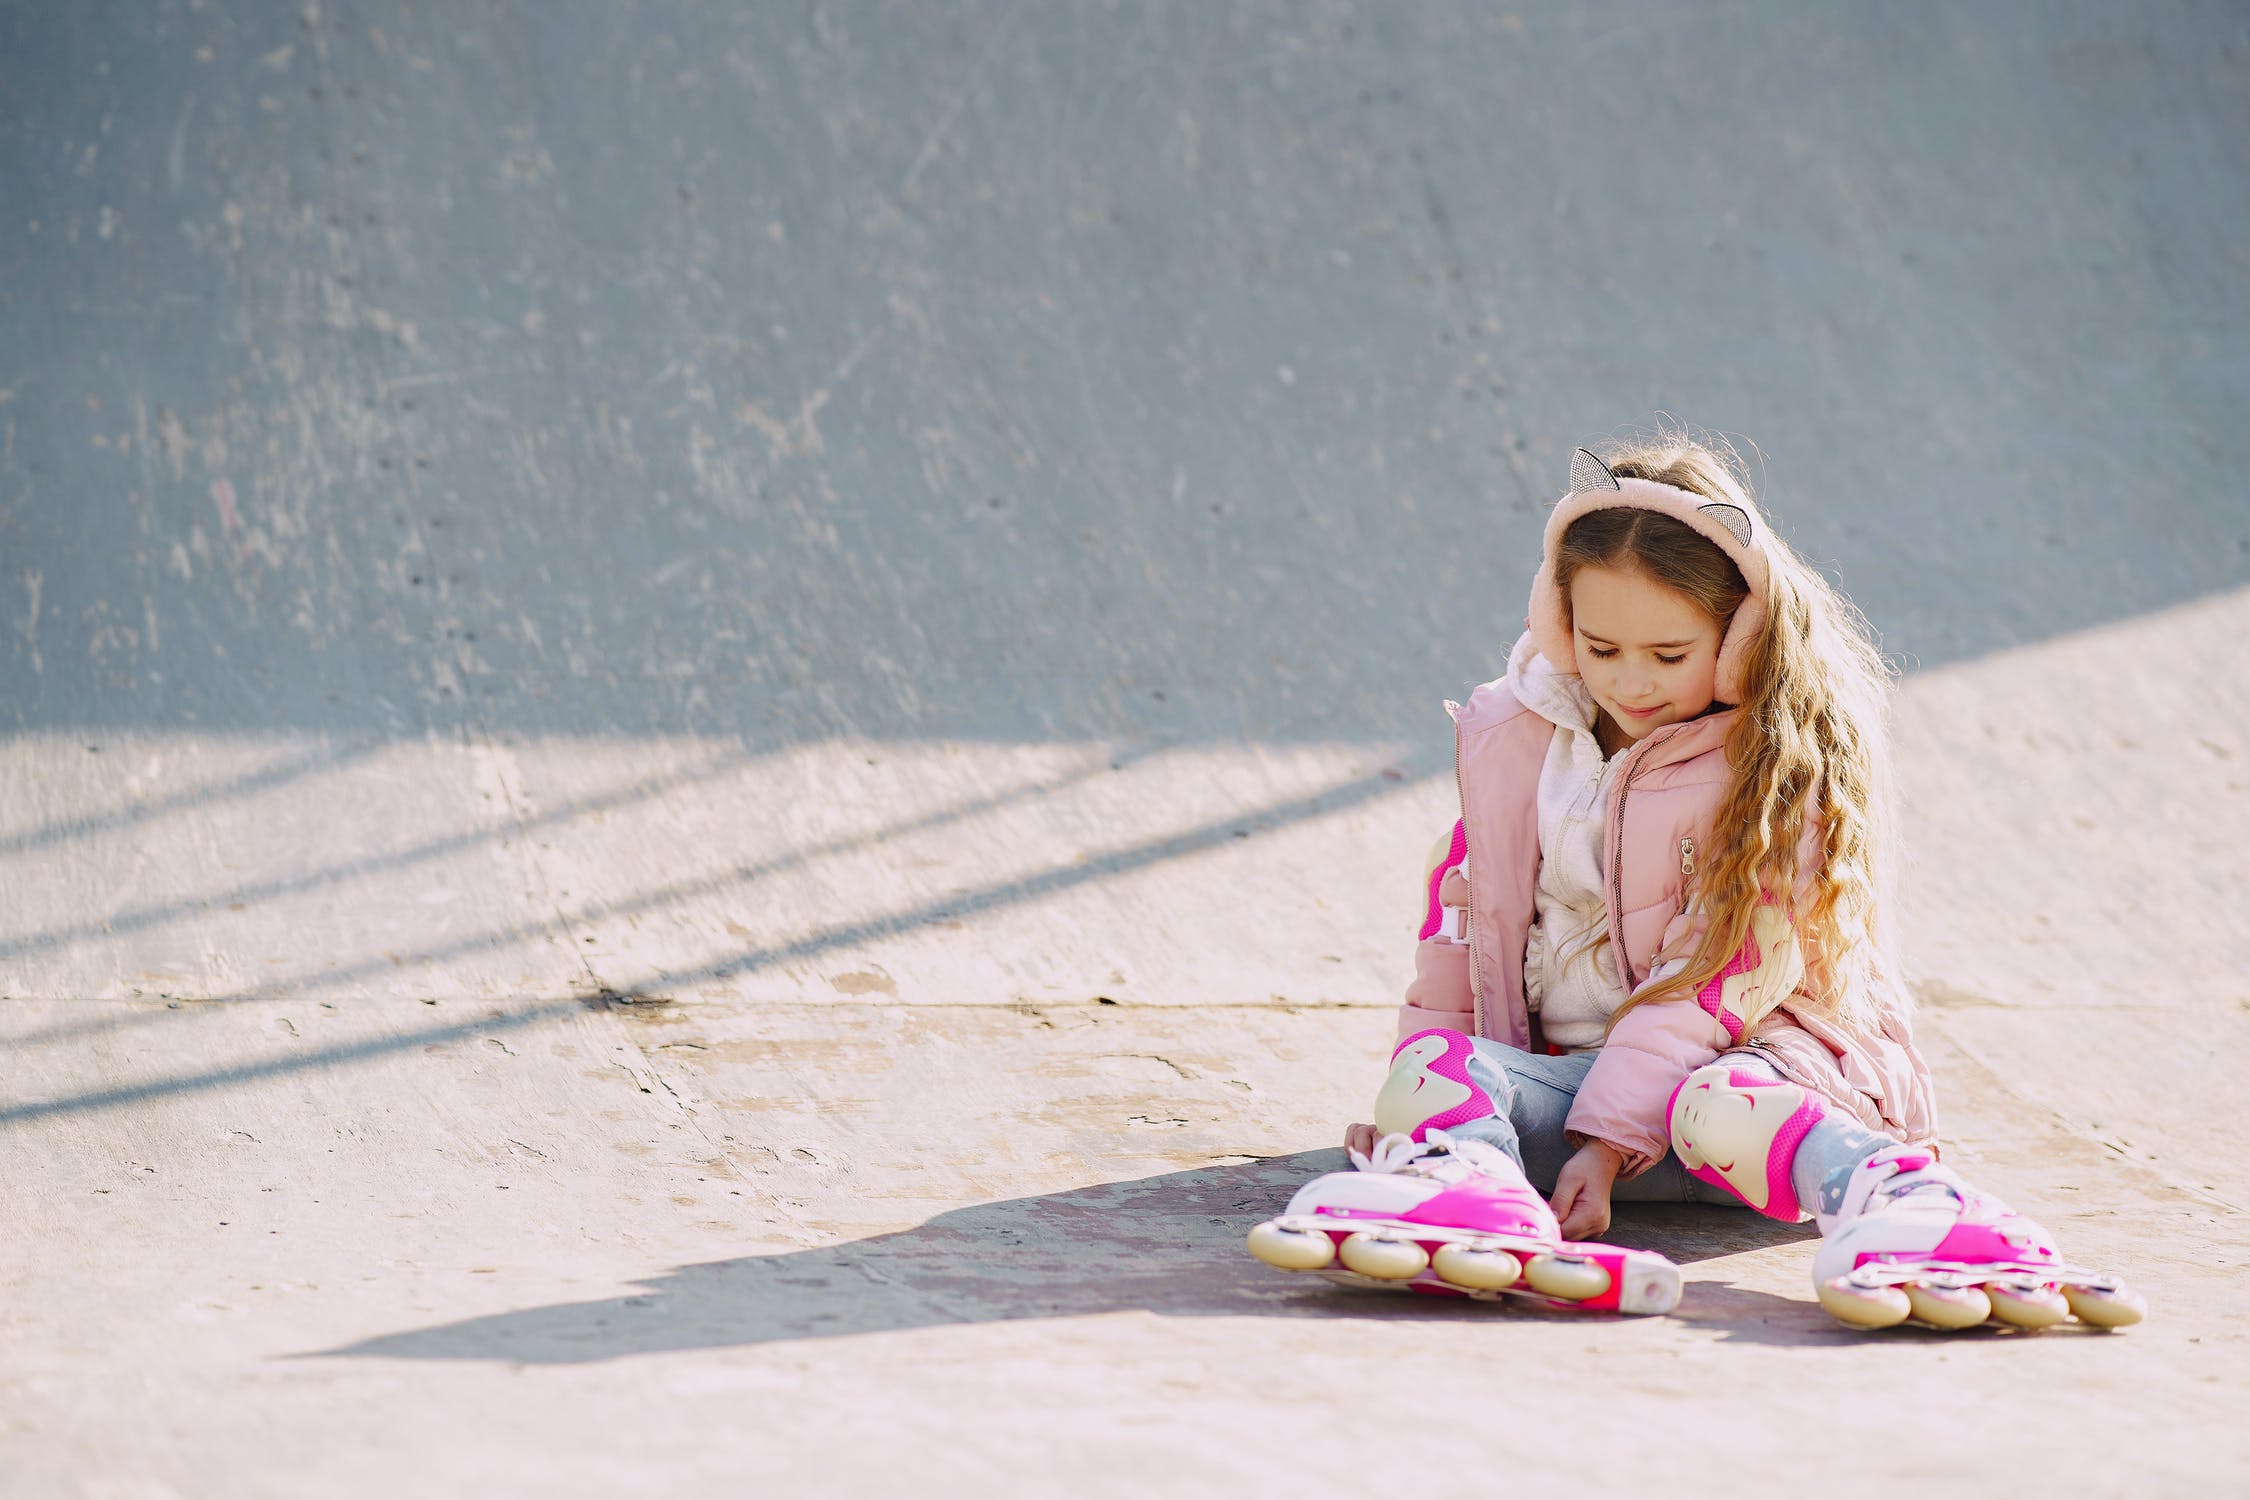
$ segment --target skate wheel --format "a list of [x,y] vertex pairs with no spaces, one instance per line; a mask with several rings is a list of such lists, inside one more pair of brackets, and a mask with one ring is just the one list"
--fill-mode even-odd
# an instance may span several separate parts
[[1986,1321],[1992,1314],[1992,1304],[1982,1287],[1948,1287],[1922,1283],[1910,1283],[1905,1290],[1912,1316],[1922,1322],[1947,1330],[1963,1329]]
[[1459,1244],[1447,1244],[1438,1248],[1431,1260],[1432,1269],[1448,1283],[1469,1289],[1499,1291],[1514,1285],[1522,1275],[1523,1267],[1514,1255],[1503,1249],[1477,1247]]
[[1383,1280],[1408,1280],[1424,1271],[1430,1262],[1428,1256],[1418,1243],[1404,1237],[1380,1235],[1362,1231],[1348,1236],[1341,1245],[1340,1258],[1347,1268],[1360,1274]]
[[1824,1309],[1837,1320],[1855,1328],[1878,1329],[1895,1326],[1911,1315],[1912,1309],[1907,1294],[1894,1286],[1856,1284],[1848,1276],[1834,1278],[1816,1286],[1816,1293]]
[[1525,1265],[1525,1275],[1530,1287],[1544,1295],[1570,1301],[1585,1301],[1601,1296],[1610,1290],[1612,1283],[1610,1273],[1597,1262],[1582,1257],[1556,1254],[1541,1254],[1531,1258]]
[[2088,1325],[2105,1329],[2126,1327],[2141,1321],[2145,1315],[2145,1300],[2136,1292],[2116,1282],[2064,1286],[2063,1294],[2071,1313]]
[[1253,1228],[1247,1236],[1247,1249],[1259,1260],[1278,1269],[1294,1271],[1315,1271],[1327,1267],[1335,1257],[1335,1246],[1328,1234],[1315,1230],[1287,1227],[1277,1222],[1269,1221]]
[[1994,1321],[2026,1329],[2043,1329],[2064,1321],[2069,1315],[2069,1307],[2061,1294],[2051,1288],[2021,1289],[1989,1283],[1984,1289],[1991,1305],[1991,1316]]

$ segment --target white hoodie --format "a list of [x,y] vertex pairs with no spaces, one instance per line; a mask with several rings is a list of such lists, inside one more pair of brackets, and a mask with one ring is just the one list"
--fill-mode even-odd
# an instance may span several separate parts
[[1506,682],[1519,702],[1556,725],[1536,788],[1541,861],[1535,896],[1536,920],[1529,933],[1524,971],[1526,998],[1549,1042],[1567,1049],[1597,1048],[1605,1038],[1609,1019],[1626,999],[1606,943],[1608,912],[1600,859],[1608,778],[1624,756],[1603,757],[1596,734],[1597,706],[1579,676],[1556,671],[1526,632],[1510,653]]

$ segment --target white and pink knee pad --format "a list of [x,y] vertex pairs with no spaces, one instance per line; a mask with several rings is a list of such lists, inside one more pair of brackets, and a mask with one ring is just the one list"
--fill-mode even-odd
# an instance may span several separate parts
[[1376,1101],[1374,1122],[1380,1135],[1405,1134],[1420,1143],[1430,1130],[1449,1130],[1458,1125],[1490,1117],[1498,1111],[1494,1100],[1470,1075],[1468,1065],[1473,1053],[1472,1039],[1464,1032],[1434,1027],[1404,1038],[1394,1050],[1391,1068]]
[[1809,1091],[1756,1070],[1720,1061],[1691,1073],[1673,1092],[1667,1111],[1672,1148],[1692,1177],[1723,1188],[1761,1214],[1792,1224],[1805,1215],[1792,1184],[1791,1167],[1799,1145],[1826,1113],[1821,1101]]

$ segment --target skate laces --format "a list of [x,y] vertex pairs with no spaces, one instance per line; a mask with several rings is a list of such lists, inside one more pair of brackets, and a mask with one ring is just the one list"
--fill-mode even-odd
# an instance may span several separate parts
[[1355,1167],[1362,1172],[1411,1174],[1449,1181],[1471,1171],[1505,1180],[1515,1175],[1513,1162],[1497,1148],[1475,1139],[1457,1138],[1444,1131],[1432,1129],[1421,1143],[1404,1133],[1393,1133],[1380,1138],[1372,1152],[1363,1153],[1354,1148],[1349,1154]]

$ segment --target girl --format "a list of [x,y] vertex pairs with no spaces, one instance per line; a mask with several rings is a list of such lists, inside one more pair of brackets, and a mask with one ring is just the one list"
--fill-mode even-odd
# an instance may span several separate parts
[[2107,1328],[2139,1320],[2140,1299],[2117,1283],[2064,1268],[2047,1232],[1938,1163],[1930,1073],[1915,1047],[1883,911],[1894,835],[1883,729],[1887,673],[1854,611],[1767,529],[1728,457],[1685,436],[1665,435],[1602,459],[1579,449],[1568,494],[1551,513],[1527,623],[1502,679],[1479,687],[1454,713],[1461,817],[1427,872],[1421,943],[1376,1121],[1346,1133],[1357,1173],[1330,1174],[1299,1191],[1285,1216],[1252,1231],[1251,1250],[1274,1265],[1437,1290],[1533,1291],[1566,1303],[1660,1311],[1677,1299],[1677,1273],[1657,1256],[1555,1251],[1607,1229],[1612,1200],[1737,1202],[1789,1223],[1811,1209],[1825,1238],[1813,1265],[1818,1299],[1847,1325],[2044,1326],[2072,1317]]

